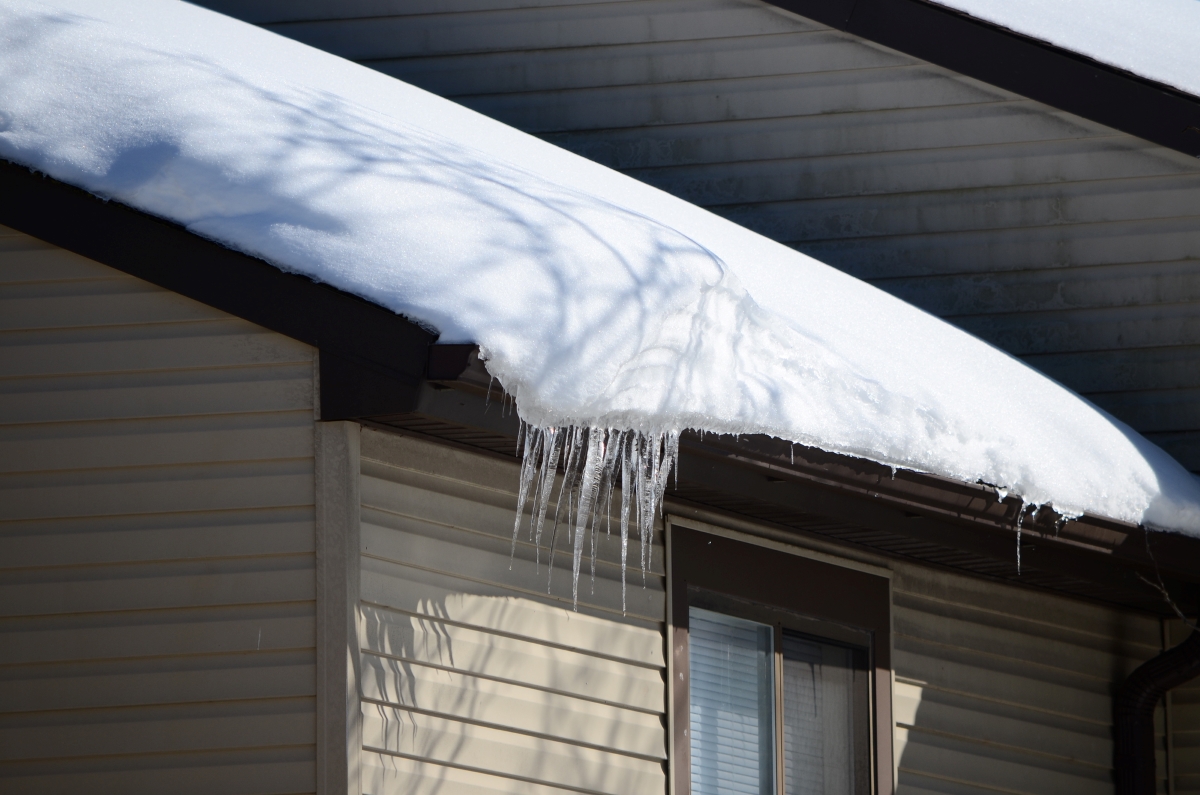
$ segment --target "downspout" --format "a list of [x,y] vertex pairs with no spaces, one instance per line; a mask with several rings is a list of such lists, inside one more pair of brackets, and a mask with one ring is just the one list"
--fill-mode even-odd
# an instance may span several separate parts
[[1154,795],[1156,791],[1156,767],[1153,717],[1155,708],[1167,691],[1186,683],[1200,675],[1200,630],[1196,630],[1179,645],[1164,652],[1139,666],[1117,689],[1114,706],[1114,770],[1117,795]]

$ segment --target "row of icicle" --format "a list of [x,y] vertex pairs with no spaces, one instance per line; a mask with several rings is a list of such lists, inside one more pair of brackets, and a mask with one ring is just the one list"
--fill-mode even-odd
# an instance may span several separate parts
[[[573,555],[572,574],[573,602],[577,610],[580,571],[585,542],[590,543],[591,578],[594,591],[598,531],[602,521],[606,537],[612,534],[611,507],[615,489],[620,491],[619,527],[623,613],[625,609],[626,568],[631,530],[637,533],[643,582],[651,565],[652,539],[655,518],[660,511],[669,473],[676,466],[679,448],[679,432],[646,433],[591,427],[540,427],[522,423],[517,446],[523,457],[512,545],[513,556],[526,514],[526,503],[530,504],[528,536],[535,548],[535,560],[539,568],[543,537],[549,540],[547,592],[552,582],[554,552],[558,543],[561,516]],[[558,484],[553,516],[547,533],[547,516],[559,469],[564,472]]]

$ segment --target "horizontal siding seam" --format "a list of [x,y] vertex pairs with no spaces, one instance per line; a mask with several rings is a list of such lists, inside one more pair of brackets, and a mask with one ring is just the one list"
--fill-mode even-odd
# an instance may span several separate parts
[[[625,173],[656,173],[664,171],[684,171],[690,169],[697,170],[746,164],[810,163],[843,159],[866,158],[927,152],[959,152],[982,149],[993,149],[1040,146],[1050,144],[1102,141],[1121,137],[1116,135],[1097,135],[1085,137],[1053,138],[972,144],[947,145],[943,144],[921,147],[846,150],[821,154],[758,158],[752,157],[743,157],[736,160],[706,160],[675,164],[636,166],[617,169]],[[1159,174],[1152,177],[1116,177],[1092,180],[1079,180],[1029,183],[1005,182],[999,184],[1005,187],[1030,186],[1055,186],[1130,179],[1159,179]],[[862,192],[841,194],[833,193],[814,197],[813,201],[864,196],[906,195],[904,193]],[[769,201],[732,203],[728,206],[769,204]],[[907,192],[919,195],[932,191]],[[994,185],[979,189],[994,189]],[[1178,176],[1171,174],[1162,176]]]
[[[363,455],[360,461],[402,473],[409,473],[420,478],[428,478],[465,487],[471,490],[485,492],[510,498],[515,502],[517,496],[516,492],[487,485],[444,474],[422,470]],[[422,486],[416,486],[404,479],[383,477],[363,471],[360,463],[360,475],[393,484],[438,493],[440,493]],[[377,507],[364,500],[363,506],[389,513],[388,509]],[[520,460],[514,456],[510,459],[514,467],[520,464]]]
[[[807,72],[785,72],[757,75],[726,77],[712,77],[622,84],[618,83],[607,83],[603,85],[536,89],[507,92],[498,91],[472,94],[447,94],[442,96],[458,101],[474,99],[481,100],[499,97],[513,97],[517,96],[532,97],[608,92],[615,93],[614,89],[637,88],[660,86],[691,86],[724,83],[747,83],[760,80],[780,80],[791,77],[802,78],[871,72],[884,73],[891,71],[916,71],[929,69],[927,64],[914,63],[900,65],[870,66]],[[1012,100],[1006,97],[998,97],[990,101],[973,100],[941,105],[919,105],[920,108],[935,107],[957,107],[973,105],[991,105]],[[451,53],[455,55],[491,54],[492,50],[475,53]],[[833,115],[838,111],[825,111],[818,115]],[[814,114],[795,114],[800,117]],[[513,53],[525,51],[514,49]],[[574,49],[565,46],[564,50]]]
[[1091,719],[1072,713],[1067,713],[1021,702],[1016,702],[984,695],[976,692],[953,689],[897,674],[894,679],[898,682],[928,690],[964,698],[1068,720],[1088,725],[1108,728],[1112,727],[1112,722]]
[[[43,669],[53,666],[68,666],[98,664],[102,665],[173,660],[177,661],[219,657],[246,657],[254,655],[267,655],[303,653],[315,651],[316,646],[272,647],[266,650],[253,649],[212,651],[189,653],[176,653],[152,655],[140,655],[124,657],[55,658],[13,663],[0,663],[0,671],[35,668]],[[150,702],[146,706],[152,706],[159,702]]]
[[[469,535],[484,540],[507,542],[512,540],[503,536],[457,525],[437,521],[426,517],[383,508],[364,502],[361,507],[387,515],[415,521],[424,524]],[[620,563],[597,556],[595,560],[597,570],[619,573],[622,568]],[[525,539],[518,538],[513,544],[515,548],[527,551],[544,550],[545,548]],[[400,561],[374,553],[363,552],[362,556],[400,565],[411,565],[406,561]],[[641,567],[628,563],[624,568],[626,575],[642,575]],[[557,560],[564,556],[570,562],[572,553],[561,548],[555,550],[554,559]],[[659,570],[647,570],[647,577],[665,577],[665,573]],[[664,547],[660,543],[653,545],[661,561]],[[384,530],[413,535],[420,535],[385,527]],[[584,553],[582,561],[589,564],[592,558]],[[565,570],[571,567],[559,564],[558,570]],[[581,569],[581,582],[587,575]]]
[[514,6],[496,9],[476,8],[452,11],[430,11],[407,14],[376,14],[360,16],[324,18],[308,18],[296,20],[283,20],[272,22],[260,21],[253,23],[259,27],[294,25],[315,25],[351,21],[375,21],[392,18],[407,19],[426,17],[439,17],[450,18],[464,16],[476,16],[518,13],[535,14],[550,10],[572,10],[581,8],[598,7],[606,8],[618,3],[646,5],[646,0],[596,0],[595,2],[577,3],[547,3],[543,5]]
[[[544,592],[465,575],[461,573],[448,571],[417,565],[411,562],[400,561],[362,552],[363,557],[385,563],[450,579],[499,588],[520,595],[535,598],[539,601],[548,601],[553,602],[564,608],[573,608],[572,599],[553,595]],[[615,616],[619,615],[623,617],[630,615],[615,609],[585,601],[584,603],[588,609]],[[639,614],[631,614],[633,618],[662,625],[663,622],[652,617]],[[372,605],[390,609],[390,605],[370,603]],[[655,575],[660,579],[664,579],[663,575]]]
[[952,281],[965,277],[977,277],[981,276],[1004,277],[1027,275],[1060,275],[1064,277],[1081,277],[1084,272],[1145,266],[1185,266],[1200,263],[1200,257],[1187,257],[1179,259],[1159,260],[1132,260],[1108,262],[1098,264],[1076,265],[1054,263],[1043,267],[1036,267],[1005,269],[1001,271],[944,271],[931,276],[900,275],[896,276],[874,276],[862,280],[872,284],[892,282],[919,281],[924,284],[935,281]]
[[[32,571],[61,572],[95,569],[130,569],[137,566],[158,566],[164,564],[192,564],[296,558],[308,558],[314,561],[313,565],[315,570],[315,553],[311,551],[292,551],[288,552],[268,552],[221,556],[214,555],[190,557],[162,558],[151,558],[131,560],[112,560],[55,565],[40,564],[24,566],[6,566],[0,560],[0,572]],[[216,574],[223,574],[227,572],[212,572]],[[1,541],[5,536],[0,536]]]
[[962,743],[1000,749],[1018,754],[1042,758],[1052,761],[1061,762],[1102,771],[1111,771],[1111,766],[1098,764],[1025,747],[979,738],[918,726],[897,721],[896,725],[904,728],[912,732],[949,739]]
[[[1064,626],[1046,621],[1013,613],[963,603],[906,590],[901,587],[893,586],[893,594],[960,609],[964,608],[981,614],[1010,620],[1014,619],[1025,623],[1055,630],[1067,629],[1074,633],[1108,641],[1113,637],[1073,626]],[[1144,646],[1154,653],[1146,655],[1148,659],[1161,651],[1161,647],[1138,643],[1134,641],[1125,641],[1132,645]],[[900,605],[907,609],[939,618],[944,617],[934,612]],[[983,623],[977,621],[971,623]]]
[[[479,672],[475,670],[453,667],[427,661],[413,659],[364,647],[359,650],[361,654],[450,673],[462,675],[515,687],[537,691],[619,709],[648,716],[661,716],[665,714],[664,709],[652,709],[583,695],[577,692],[563,690]],[[637,664],[621,659],[615,661],[635,668]],[[651,665],[652,669],[663,672],[664,668]]]
[[[1010,181],[976,186],[887,191],[866,191],[854,193],[829,193],[811,196],[704,204],[705,208],[716,211],[749,207],[768,208],[774,205],[802,205],[861,199],[896,198],[918,199],[979,194],[989,202],[1008,201],[1002,192],[1034,188],[1045,189],[1047,197],[1064,187],[1080,185],[1123,184],[1134,182],[1145,182],[1152,190],[1159,190],[1157,183],[1172,180],[1197,181],[1198,174],[1177,173],[1173,174],[1109,176],[1092,179],[1024,182]],[[1158,214],[1140,218],[1093,221],[1066,221],[1040,222],[1022,227],[988,227],[977,229],[968,228],[949,230],[942,232],[922,232],[873,236],[864,234],[849,238],[824,239],[810,242],[827,242],[831,240],[872,240],[889,237],[918,237],[938,234],[980,231],[1009,231],[1032,228],[1040,229],[1108,224],[1125,224],[1146,221],[1156,222],[1185,220],[1196,217],[1192,215],[1171,216]],[[891,154],[891,149],[850,155],[826,155],[810,157],[776,158],[781,162],[804,162],[821,158],[867,157]],[[955,147],[936,147],[928,150],[900,150],[896,151],[946,151]],[[769,159],[764,161],[731,161],[736,162],[773,162]],[[650,170],[638,167],[623,171]],[[708,168],[707,162],[695,168]],[[982,205],[984,201],[976,200],[973,204]]]
[[1017,790],[986,784],[973,780],[943,775],[910,768],[900,765],[897,770],[902,773],[906,773],[943,782],[956,784],[1006,795],[1039,795],[1038,793],[1028,790]]
[[[831,33],[831,28],[814,28],[790,31],[743,34],[732,36],[720,35],[648,41],[626,41],[575,46],[568,45],[549,47],[527,47],[514,49],[458,50],[435,54],[424,53],[411,55],[378,56],[354,59],[356,63],[365,65],[388,63],[423,61],[433,64],[443,61],[500,55],[526,55],[536,53],[557,53],[562,52],[585,54],[601,50],[614,52],[613,61],[620,58],[618,51],[626,48],[683,45],[701,42],[720,41],[725,42],[741,40],[751,44],[767,38],[790,38]],[[606,83],[595,88],[618,88],[627,86],[664,85],[696,81],[665,81],[661,83]],[[822,74],[843,71],[858,71],[856,68],[807,72],[789,72],[773,73],[763,76],[780,76],[792,74]],[[501,96],[516,92],[497,91],[476,96]],[[755,74],[740,78],[712,78],[717,79],[754,79]],[[893,64],[891,67],[908,65]],[[868,68],[890,68],[886,67],[863,67]]]
[[[1151,216],[1143,218],[1091,221],[1074,221],[1022,226],[976,227],[917,232],[862,235],[851,237],[786,240],[779,242],[793,248],[823,244],[862,243],[876,244],[893,240],[928,238],[936,239],[941,236],[1031,232],[1049,229],[1058,230],[1101,229],[1107,226],[1130,226],[1166,222],[1180,222],[1200,219],[1200,215],[1185,216]],[[812,200],[765,202],[760,204],[778,203],[783,204],[805,203]],[[729,207],[761,206],[741,203]],[[930,194],[914,193],[913,197],[924,198]],[[944,191],[953,194],[959,191]]]
[[[313,605],[315,617],[315,599],[297,599],[293,598],[275,601],[243,602],[216,602],[209,604],[185,604],[173,606],[142,607],[125,609],[77,610],[53,613],[37,613],[0,616],[0,624],[10,621],[56,619],[71,617],[121,616],[151,613],[169,613],[194,612],[244,607],[295,605]],[[122,659],[123,658],[88,658],[108,660]],[[190,656],[177,654],[164,656]]]
[[398,751],[393,751],[369,745],[364,743],[363,750],[385,756],[411,760],[419,763],[462,770],[525,783],[543,786],[548,788],[581,793],[585,795],[611,795],[603,791],[583,788],[557,782],[495,771],[489,768],[479,767],[431,759],[417,754],[408,754]]
[[504,724],[483,721],[449,713],[415,707],[364,696],[361,703],[387,707],[406,712],[440,718],[452,722],[475,726],[568,745],[653,763],[662,763],[666,757],[648,755],[568,738],[560,735],[523,729]]
[[[542,647],[575,653],[598,659],[660,672],[664,670],[663,666],[605,654],[580,647],[547,641],[524,635],[502,631],[483,626],[406,610],[392,606],[378,603],[363,599],[361,603],[385,612],[406,616],[425,622],[448,625]],[[405,659],[364,647],[361,651],[370,653],[377,656],[400,660]],[[461,671],[471,675],[477,675],[472,671]],[[432,665],[424,662],[418,662],[422,665]],[[447,668],[445,670],[460,670]]]
[[[68,475],[95,472],[109,473],[151,471],[168,471],[174,469],[209,469],[237,465],[255,465],[277,463],[290,463],[306,461],[314,461],[314,456],[287,456],[272,458],[248,458],[244,456],[236,457],[225,460],[215,460],[211,458],[203,458],[193,461],[151,464],[128,464],[117,466],[98,466],[75,468],[50,469],[38,470],[28,469],[0,473],[0,478],[7,477],[49,475]],[[158,482],[133,480],[121,482]],[[122,438],[116,435],[115,439]]]
[[298,365],[311,365],[312,355],[307,358],[244,363],[240,364],[200,365],[192,367],[153,367],[145,369],[75,370],[15,375],[0,375],[0,383],[26,380],[31,381],[49,379],[106,376],[141,376],[149,374],[169,374],[174,373],[189,374],[208,371],[241,371],[266,368],[296,367]]
[[[0,716],[15,716],[49,715],[74,713],[132,713],[174,707],[188,707],[209,704],[218,704],[222,706],[241,704],[272,703],[286,701],[307,701],[313,704],[312,713],[316,715],[315,693],[308,695],[269,696],[232,698],[207,698],[195,701],[158,701],[135,704],[123,704],[88,706],[76,706],[42,710],[9,710],[0,712]],[[302,715],[302,711],[292,714]]]
[[0,535],[5,535],[5,526],[35,525],[41,523],[79,522],[84,520],[101,518],[108,520],[125,518],[143,520],[158,517],[167,519],[185,516],[201,517],[210,516],[218,517],[242,514],[250,514],[300,510],[312,510],[313,503],[299,503],[297,504],[282,504],[265,506],[203,509],[193,509],[178,511],[159,511],[117,514],[92,515],[76,515],[19,519],[0,519]]
[[931,646],[947,650],[966,653],[973,656],[982,657],[998,661],[1017,662],[1024,666],[1029,666],[1043,671],[1056,673],[1107,685],[1111,684],[1110,677],[1090,674],[1067,668],[1063,668],[1047,664],[964,646],[959,646],[926,639],[920,637],[895,631],[894,636],[896,640],[904,639],[927,646]]
[[[89,761],[175,757],[199,757],[215,754],[233,754],[242,755],[246,752],[263,751],[275,751],[290,749],[316,749],[316,743],[286,743],[277,745],[216,747],[200,749],[177,749],[173,750],[63,756],[37,757],[0,762],[0,772],[5,767],[12,769],[21,765]],[[125,770],[120,772],[136,772],[135,768]],[[0,782],[4,781],[7,776],[0,775]],[[69,775],[70,771],[63,771]]]

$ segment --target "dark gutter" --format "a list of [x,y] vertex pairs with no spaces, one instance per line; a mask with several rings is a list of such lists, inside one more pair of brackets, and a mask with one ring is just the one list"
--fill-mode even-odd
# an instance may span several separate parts
[[862,38],[1012,92],[1192,156],[1200,156],[1200,98],[1056,46],[924,0],[773,0],[773,5]]
[[[1017,518],[1024,506],[1012,495],[1001,500],[993,488],[904,470],[896,471],[870,461],[798,446],[765,436],[731,437],[688,433],[682,438],[678,477],[669,481],[667,498],[674,511],[690,507],[776,529],[779,539],[818,538],[866,548],[874,553],[907,558],[969,574],[1021,584],[1165,616],[1174,615],[1158,590],[1147,583],[1162,580],[1176,602],[1188,610],[1200,608],[1200,539],[1172,533],[1148,532],[1137,526],[1090,516],[1067,520],[1049,510],[1023,512],[1020,537],[1022,572],[1017,572]],[[484,398],[491,379],[475,358],[458,377],[426,384],[414,412],[369,418],[367,424],[513,460],[519,420],[510,411],[505,412],[500,389],[494,386],[490,399]]]
[[1167,692],[1188,682],[1200,675],[1200,631],[1193,631],[1187,639],[1177,646],[1144,663],[1132,673],[1118,689],[1114,703],[1114,770],[1117,795],[1154,795],[1157,791],[1154,715],[1155,709]]
[[0,160],[0,224],[4,225],[320,349],[321,362],[321,419],[347,419],[413,409],[437,335],[382,307],[306,277],[284,272],[268,263],[193,234],[184,227],[38,174],[23,166]]

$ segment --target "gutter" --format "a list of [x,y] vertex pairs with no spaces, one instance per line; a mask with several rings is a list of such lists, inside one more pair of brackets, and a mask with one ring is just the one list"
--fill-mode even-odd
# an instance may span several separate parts
[[1189,637],[1177,646],[1142,664],[1119,686],[1114,703],[1114,770],[1117,795],[1152,795],[1156,793],[1157,777],[1155,753],[1154,713],[1156,706],[1167,692],[1200,676],[1200,630],[1194,630]]

